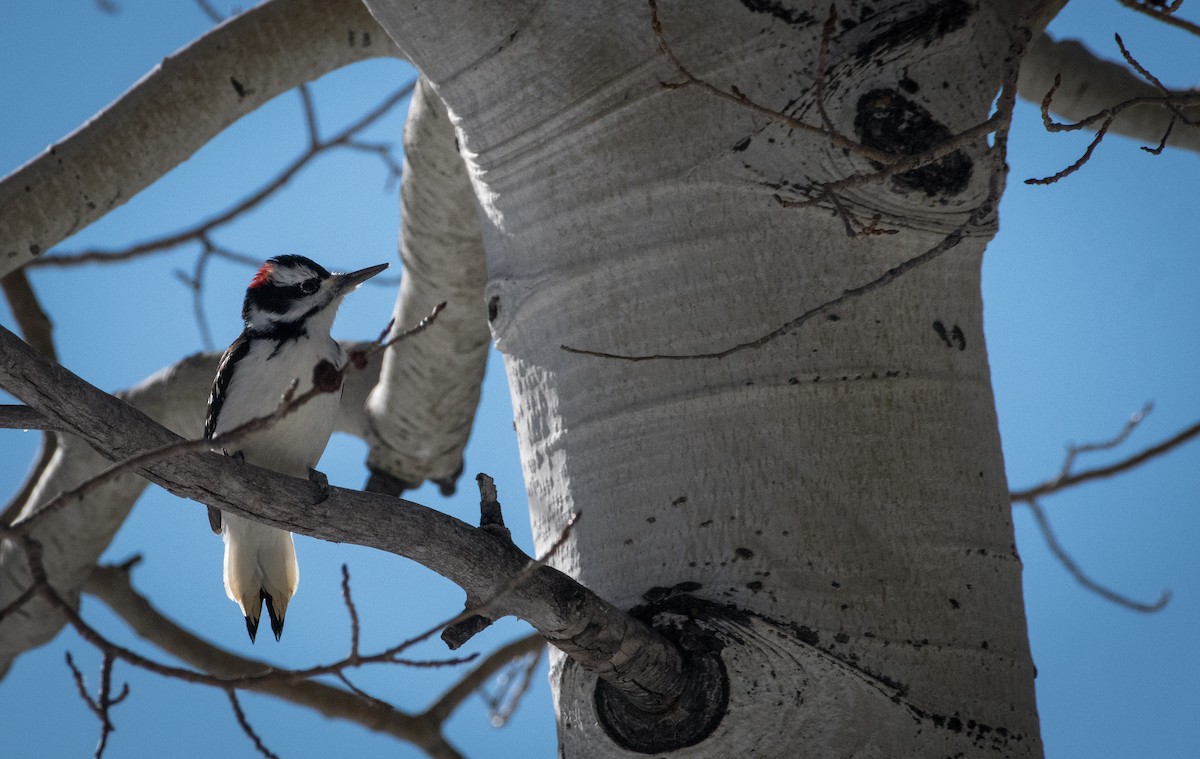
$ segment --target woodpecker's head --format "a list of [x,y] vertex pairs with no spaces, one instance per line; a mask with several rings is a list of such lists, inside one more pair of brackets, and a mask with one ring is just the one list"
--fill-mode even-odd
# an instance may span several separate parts
[[256,332],[294,331],[306,327],[314,317],[326,317],[320,321],[331,324],[333,316],[343,297],[365,281],[388,267],[386,263],[349,273],[332,273],[308,258],[297,255],[284,255],[269,259],[260,268],[248,287],[243,305],[242,314],[246,327]]

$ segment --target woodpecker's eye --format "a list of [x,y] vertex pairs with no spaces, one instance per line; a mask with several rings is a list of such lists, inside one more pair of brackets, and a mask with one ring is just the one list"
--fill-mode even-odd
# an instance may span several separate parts
[[319,287],[319,281],[315,278],[310,278],[310,279],[303,281],[299,286],[301,290],[304,294],[311,294],[317,291]]

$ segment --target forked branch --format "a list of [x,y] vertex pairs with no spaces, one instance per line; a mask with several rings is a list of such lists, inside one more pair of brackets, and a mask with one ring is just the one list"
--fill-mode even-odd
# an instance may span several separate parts
[[1030,508],[1039,529],[1052,553],[1082,586],[1106,599],[1131,610],[1147,613],[1157,612],[1166,606],[1171,596],[1170,591],[1164,591],[1156,601],[1148,603],[1134,600],[1107,587],[1088,576],[1057,539],[1039,499],[1080,485],[1090,481],[1110,477],[1130,470],[1165,454],[1200,436],[1200,421],[1158,443],[1109,464],[1077,472],[1073,468],[1080,455],[1115,449],[1124,443],[1151,410],[1148,405],[1131,416],[1119,433],[1109,439],[1100,442],[1069,446],[1058,475],[1054,478],[1029,488],[1009,493],[1012,503],[1025,504]]

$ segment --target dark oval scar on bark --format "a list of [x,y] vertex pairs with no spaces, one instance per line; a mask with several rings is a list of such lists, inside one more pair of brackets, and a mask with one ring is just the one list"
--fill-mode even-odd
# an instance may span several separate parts
[[[860,97],[857,103],[854,124],[856,135],[863,144],[883,152],[900,155],[916,155],[951,137],[952,133],[948,127],[938,121],[921,105],[890,88],[872,89]],[[972,174],[973,162],[961,151],[956,151],[927,165],[893,175],[891,184],[902,191],[924,193],[927,197],[959,195],[967,189]]]
[[499,314],[500,308],[500,300],[499,296],[494,296],[488,300],[488,321],[490,322],[495,321]]
[[630,610],[631,615],[650,625],[678,646],[683,656],[688,677],[679,704],[663,713],[653,714],[641,711],[625,700],[614,688],[602,679],[597,681],[593,697],[596,716],[605,733],[620,747],[639,753],[659,755],[700,743],[717,729],[728,709],[730,681],[720,653],[725,645],[717,636],[693,623],[680,626],[671,623],[655,624],[654,617],[657,610],[673,611],[691,617],[699,615],[709,618],[727,615],[733,622],[741,618],[737,610],[724,611],[724,607],[687,596],[675,596],[663,607],[637,607]]
[[943,322],[937,320],[932,323],[933,329],[946,347],[951,348],[956,348],[960,351],[966,350],[966,340],[965,335],[961,328],[956,324],[948,330]]
[[966,341],[964,333],[958,325],[954,325],[950,333],[950,337],[955,347],[962,352],[966,347]]

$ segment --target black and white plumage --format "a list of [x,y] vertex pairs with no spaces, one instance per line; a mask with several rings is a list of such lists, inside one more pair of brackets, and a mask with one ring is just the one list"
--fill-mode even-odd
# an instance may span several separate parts
[[[208,439],[274,411],[295,380],[297,395],[311,388],[314,367],[323,359],[340,368],[345,359],[342,349],[329,335],[341,299],[364,281],[388,267],[384,264],[345,274],[330,272],[304,256],[284,255],[266,261],[249,285],[243,305],[244,330],[223,354],[210,396],[204,434]],[[288,605],[298,585],[299,573],[291,533],[210,508],[209,523],[225,542],[224,583],[227,595],[241,608],[251,640],[255,639],[264,601],[276,639],[280,638]],[[321,394],[267,428],[242,439],[231,454],[239,454],[249,463],[295,477],[310,477],[335,426],[341,390],[333,393]]]

